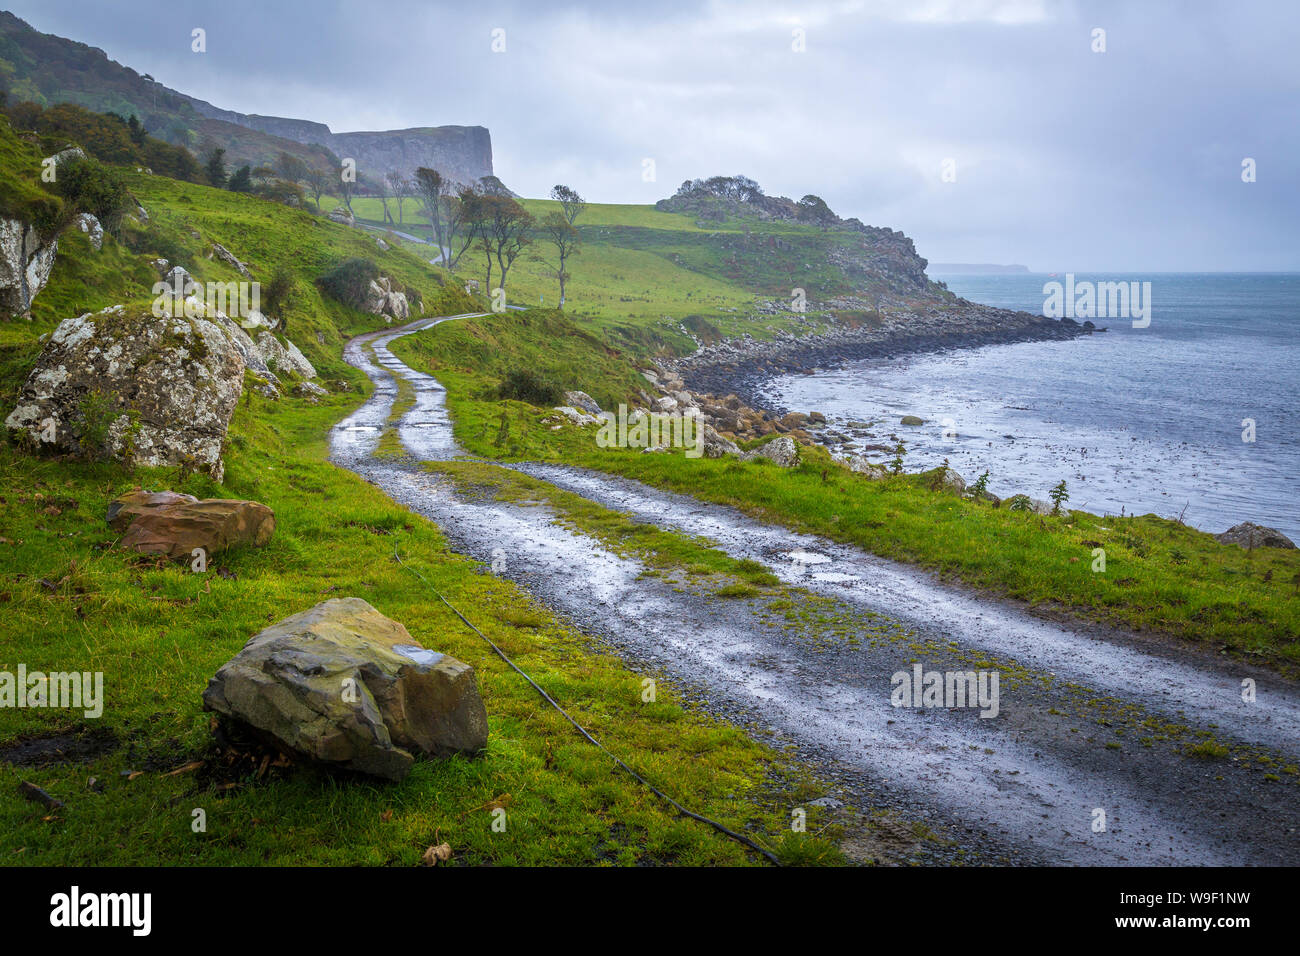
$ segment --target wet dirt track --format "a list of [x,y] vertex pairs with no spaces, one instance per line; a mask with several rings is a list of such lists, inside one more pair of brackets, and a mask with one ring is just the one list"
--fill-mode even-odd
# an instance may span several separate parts
[[[922,571],[629,480],[560,465],[531,463],[511,467],[662,528],[705,537],[734,557],[757,559],[788,583],[834,603],[840,617],[862,621],[864,633],[878,633],[883,620],[907,636],[820,643],[776,625],[761,600],[724,600],[642,574],[642,565],[556,523],[547,508],[458,495],[446,479],[418,467],[417,462],[458,457],[440,383],[403,365],[386,347],[393,339],[447,320],[425,319],[350,341],[344,357],[376,383],[371,399],[332,431],[332,459],[382,488],[393,499],[440,524],[457,550],[486,562],[504,557],[504,575],[637,667],[669,675],[712,713],[773,731],[855,804],[889,808],[926,824],[977,862],[1084,864],[1293,864],[1300,861],[1300,789],[1282,767],[1300,763],[1300,693],[1266,672],[1095,627],[1049,622],[1012,605],[939,583]],[[977,708],[896,708],[890,703],[891,675],[918,661],[928,670],[998,669],[1003,676],[997,717],[982,719]],[[398,392],[396,375],[415,388],[415,404],[396,425],[411,462],[373,456]],[[1206,729],[1233,751],[1230,757],[1201,761],[1183,752]],[[1257,701],[1242,702],[1240,687],[1245,676],[1257,680]],[[1104,811],[1106,829],[1094,832],[1097,810]]]

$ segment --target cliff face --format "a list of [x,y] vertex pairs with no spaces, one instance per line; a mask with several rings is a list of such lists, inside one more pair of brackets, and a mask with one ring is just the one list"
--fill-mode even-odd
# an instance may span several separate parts
[[190,100],[197,110],[207,116],[301,144],[324,146],[341,159],[355,158],[360,176],[374,180],[394,171],[409,177],[421,166],[437,169],[446,176],[463,184],[470,184],[493,173],[490,133],[486,128],[478,126],[419,127],[399,130],[334,133],[326,124],[292,118],[238,113],[217,108],[203,101]]
[[339,157],[356,157],[360,171],[373,170],[380,175],[395,170],[409,176],[420,166],[437,169],[447,177],[467,185],[493,173],[490,133],[485,127],[445,126],[374,132],[355,132],[335,134],[332,140],[332,147]]

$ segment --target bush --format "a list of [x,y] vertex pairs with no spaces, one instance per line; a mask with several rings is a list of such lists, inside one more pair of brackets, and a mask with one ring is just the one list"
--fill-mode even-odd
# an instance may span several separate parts
[[317,280],[319,286],[324,292],[343,304],[359,309],[363,308],[370,283],[379,278],[379,270],[375,262],[362,258],[350,258],[342,262]]
[[59,163],[57,170],[57,181],[53,186],[73,210],[93,214],[108,232],[119,232],[122,219],[130,204],[130,195],[119,172],[92,159],[75,158]]
[[261,285],[260,292],[262,310],[266,315],[280,316],[283,323],[283,313],[294,287],[295,280],[292,271],[283,266],[278,266],[273,272],[269,281]]
[[498,389],[498,398],[522,401],[540,407],[553,407],[561,404],[563,397],[563,389],[547,376],[530,369],[517,369],[510,371]]

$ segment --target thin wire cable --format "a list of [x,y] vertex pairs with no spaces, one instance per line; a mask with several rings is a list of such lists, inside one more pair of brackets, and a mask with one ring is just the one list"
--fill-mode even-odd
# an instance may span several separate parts
[[405,563],[395,547],[394,557],[402,567],[414,574],[468,627],[487,643],[502,660],[521,676],[560,714],[590,742],[604,753],[639,782],[682,814],[710,826],[762,855],[776,866],[781,866],[780,860],[770,851],[760,846],[753,841],[718,822],[686,808],[657,788],[621,759],[610,751],[560,706],[550,695],[519,667],[489,638],[471,622],[434,587],[419,571]]

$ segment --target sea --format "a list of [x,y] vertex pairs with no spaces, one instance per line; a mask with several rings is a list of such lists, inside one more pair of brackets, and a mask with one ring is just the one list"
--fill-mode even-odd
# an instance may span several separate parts
[[[1073,340],[979,347],[852,363],[839,368],[772,379],[759,389],[766,399],[793,410],[823,412],[833,426],[872,422],[862,443],[888,443],[895,434],[906,446],[905,466],[910,472],[947,462],[970,483],[987,470],[989,491],[1004,497],[1018,492],[1047,501],[1050,488],[1065,480],[1071,507],[1099,514],[1158,514],[1215,533],[1246,520],[1274,528],[1300,542],[1300,273],[1077,274],[1072,282],[1150,282],[1150,318],[1092,318],[1105,332]],[[977,303],[1043,314],[1048,283],[1066,283],[1065,274],[931,274],[959,295]],[[923,426],[900,425],[905,414],[925,419]],[[892,457],[878,453],[866,456],[877,461]]]

